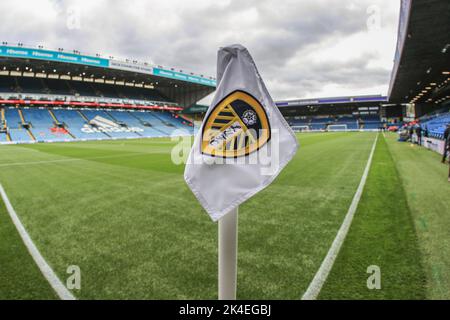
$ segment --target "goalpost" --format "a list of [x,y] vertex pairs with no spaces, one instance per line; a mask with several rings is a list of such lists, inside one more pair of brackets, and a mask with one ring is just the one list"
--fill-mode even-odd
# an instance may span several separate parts
[[347,125],[345,124],[336,125],[338,124],[334,125],[328,125],[328,131],[347,131]]
[[306,125],[302,125],[304,126],[292,126],[293,131],[296,132],[305,132],[310,131],[310,127]]

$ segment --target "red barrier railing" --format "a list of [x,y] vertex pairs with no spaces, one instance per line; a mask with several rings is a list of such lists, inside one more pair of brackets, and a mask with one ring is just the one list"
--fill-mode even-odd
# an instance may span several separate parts
[[54,101],[32,100],[23,100],[19,99],[17,100],[0,100],[0,104],[23,105],[34,105],[63,106],[68,106],[91,107],[107,107],[112,108],[135,109],[156,110],[160,110],[179,111],[184,109],[180,107],[170,106],[148,105],[136,105],[128,104],[108,103],[89,102],[69,101]]

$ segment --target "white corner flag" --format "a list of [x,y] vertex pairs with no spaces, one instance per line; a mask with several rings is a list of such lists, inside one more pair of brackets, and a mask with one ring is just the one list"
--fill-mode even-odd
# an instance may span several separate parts
[[271,183],[296,153],[298,145],[295,135],[283,117],[270,96],[253,60],[247,49],[240,45],[232,45],[218,50],[217,73],[217,87],[215,96],[208,110],[202,125],[196,137],[185,168],[184,179],[201,204],[215,222]]
[[217,78],[218,84],[215,96],[196,137],[187,162],[184,175],[186,182],[202,205],[214,221],[219,220],[218,281],[218,296],[220,300],[236,300],[237,276],[237,240],[238,206],[271,183],[296,153],[298,146],[295,136],[268,93],[254,62],[247,49],[239,44],[219,49],[217,65]]

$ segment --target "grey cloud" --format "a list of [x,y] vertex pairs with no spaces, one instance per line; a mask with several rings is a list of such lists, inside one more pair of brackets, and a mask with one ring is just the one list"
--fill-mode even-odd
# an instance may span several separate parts
[[[326,50],[325,44],[331,41],[337,43],[354,34],[366,31],[367,7],[377,3],[382,9],[383,22],[395,29],[397,12],[387,7],[388,0],[337,1],[329,0],[281,1],[259,0],[235,0],[228,3],[220,1],[184,1],[98,0],[89,2],[80,0],[37,0],[29,2],[51,3],[44,8],[52,8],[53,15],[24,12],[17,5],[18,1],[9,0],[0,2],[0,11],[13,12],[12,16],[5,15],[0,22],[0,30],[6,40],[18,40],[32,44],[45,44],[50,46],[131,58],[179,68],[207,75],[215,75],[216,51],[221,46],[233,43],[241,43],[248,47],[268,84],[274,98],[301,97],[318,93],[324,84],[335,84],[357,89],[376,87],[387,83],[389,76],[388,66],[376,69],[368,67],[368,62],[376,61],[379,57],[362,53],[360,57],[351,61],[338,62],[330,55],[330,62],[317,64],[302,58],[292,66],[295,57],[306,56],[315,50]],[[81,29],[70,30],[66,27],[67,11],[71,6],[81,9]],[[18,15],[24,16],[25,20],[18,24]]]

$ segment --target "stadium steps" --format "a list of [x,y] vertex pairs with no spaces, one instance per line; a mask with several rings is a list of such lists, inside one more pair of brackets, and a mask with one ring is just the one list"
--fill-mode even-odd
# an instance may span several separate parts
[[[77,110],[77,113],[85,120],[88,125],[89,123],[89,119],[83,114],[81,110]],[[109,136],[109,134],[105,132],[100,132],[102,133],[108,137],[108,138],[112,138],[110,134]]]
[[117,123],[122,122],[124,121],[118,121],[109,111],[105,110],[104,109],[104,113],[112,120]]
[[4,109],[2,109],[4,108],[0,109],[0,116],[1,114],[0,121],[0,131],[1,129],[4,133],[5,129],[7,132],[7,129],[5,113]]
[[[129,124],[122,120],[119,120],[110,113],[109,111],[105,110],[104,109],[104,113],[112,120],[116,123],[118,124],[120,123],[124,123],[129,129],[130,125]],[[133,132],[139,136],[143,136],[142,135],[136,132]]]
[[75,111],[87,122],[85,123],[89,123],[89,119],[79,110]]
[[76,138],[66,127],[63,123],[59,121],[51,109],[48,109],[48,111],[53,120],[54,120],[55,124],[60,126],[64,125],[64,129],[66,130],[68,135],[72,137],[73,139],[77,139]]
[[[118,124],[120,123],[124,123],[129,129],[130,125],[124,121],[123,120],[119,120],[110,113],[109,111],[105,110],[104,109],[104,113],[113,121]],[[132,132],[138,136],[142,137],[143,135],[137,132]]]
[[61,123],[56,117],[51,109],[48,109],[48,111],[50,115],[56,124],[61,124]]
[[18,110],[19,116],[22,122],[22,124],[25,124],[26,123],[22,110],[19,108]]
[[[30,128],[32,127],[32,124],[30,123],[28,123],[29,125],[29,127],[25,129],[30,137],[32,141],[37,141],[35,137]],[[27,123],[24,116],[23,113],[23,112],[19,107],[18,110],[19,116],[21,120],[23,125],[27,124]]]
[[30,129],[26,129],[28,134],[32,140],[32,141],[36,141],[36,139],[34,135],[33,134]]
[[2,123],[6,122],[5,111],[3,107],[0,112],[1,116],[1,119]]
[[142,125],[143,122],[140,118],[135,115],[134,116],[134,112],[131,112],[127,111],[129,115],[130,114],[133,118],[137,119]]
[[156,112],[155,112],[151,114],[153,115],[152,116],[159,120],[160,121],[165,125],[169,127],[173,127],[175,126],[171,123],[160,117],[156,114]]
[[[132,113],[134,112],[129,112],[129,114],[135,118],[136,118],[143,126],[145,121],[144,121],[140,118],[137,116]],[[154,126],[151,126],[152,129],[161,133],[164,135],[168,135],[168,133],[163,131],[158,128]],[[163,121],[158,118],[156,119],[160,120],[161,122]],[[152,116],[154,116],[153,114],[152,112]],[[164,121],[163,123],[165,124]]]
[[5,134],[6,136],[6,140],[9,142],[13,141],[12,140],[7,128],[5,112],[4,108],[1,108],[0,111],[0,116],[1,114],[0,121],[2,126],[1,130],[2,129],[6,130]]
[[74,139],[76,139],[75,135],[74,135],[66,128],[65,128],[68,134]]

